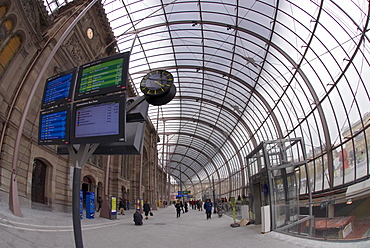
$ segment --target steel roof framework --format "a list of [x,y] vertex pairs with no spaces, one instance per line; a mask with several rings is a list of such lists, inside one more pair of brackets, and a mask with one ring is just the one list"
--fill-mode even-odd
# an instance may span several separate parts
[[[159,144],[161,165],[169,167],[169,173],[175,181],[191,185],[204,181],[210,182],[213,177],[218,181],[234,177],[244,168],[244,159],[261,141],[303,137],[311,158],[314,181],[322,180],[321,187],[313,189],[319,191],[336,186],[332,177],[325,177],[325,170],[332,171],[334,162],[333,151],[345,146],[348,141],[353,143],[358,130],[352,130],[353,123],[360,121],[362,133],[370,124],[364,122],[369,106],[369,61],[369,1],[363,0],[352,1],[332,0],[293,0],[289,1],[269,0],[242,1],[238,0],[170,0],[133,1],[121,0],[101,0],[117,40],[117,51],[124,52],[132,49],[129,72],[133,85],[138,89],[142,77],[150,70],[163,69],[170,71],[176,79],[177,95],[169,104],[158,107],[151,106],[148,113],[162,140]],[[44,0],[50,12],[70,1],[60,0]],[[353,181],[365,175],[357,175],[353,178],[343,178],[342,183]],[[345,139],[343,134],[349,127],[351,135]],[[235,189],[230,181],[229,192]],[[369,149],[368,140],[365,146]]]

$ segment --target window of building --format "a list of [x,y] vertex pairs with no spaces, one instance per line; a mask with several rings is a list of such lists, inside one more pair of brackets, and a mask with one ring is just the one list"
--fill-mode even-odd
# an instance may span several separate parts
[[103,160],[101,155],[94,155],[90,157],[89,160],[90,163],[100,168],[103,168],[103,165],[102,160]]
[[0,19],[2,19],[5,15],[7,11],[7,6],[3,5],[0,5]]
[[5,5],[0,5],[0,17],[2,20],[0,26],[0,76],[2,76],[17,52],[18,52],[22,44],[22,40],[19,34],[14,33],[14,22],[10,19],[4,19],[5,15],[6,15],[7,9]]

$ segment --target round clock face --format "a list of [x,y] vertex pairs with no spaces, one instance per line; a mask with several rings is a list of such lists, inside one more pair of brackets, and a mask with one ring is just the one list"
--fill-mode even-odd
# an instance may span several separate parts
[[87,32],[87,37],[90,39],[92,39],[94,35],[92,28],[88,28],[86,32]]
[[170,89],[173,84],[173,78],[172,74],[164,70],[156,70],[150,72],[146,75],[143,78],[140,84],[140,88],[142,92],[146,95],[153,96],[159,96],[165,94]]

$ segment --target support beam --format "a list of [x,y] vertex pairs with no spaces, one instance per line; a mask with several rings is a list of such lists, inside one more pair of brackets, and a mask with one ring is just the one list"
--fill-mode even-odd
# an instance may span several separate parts
[[75,147],[72,145],[68,145],[68,150],[72,161],[74,165],[73,185],[72,192],[72,215],[74,235],[76,248],[83,248],[83,243],[81,227],[80,210],[80,190],[81,174],[82,166],[86,163],[88,159],[94,152],[99,145],[99,143],[94,144],[82,144]]

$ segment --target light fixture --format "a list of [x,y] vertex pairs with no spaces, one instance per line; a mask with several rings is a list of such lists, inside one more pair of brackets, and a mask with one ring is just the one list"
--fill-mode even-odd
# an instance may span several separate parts
[[346,203],[348,205],[352,204],[352,202],[353,204],[352,199],[348,199]]

